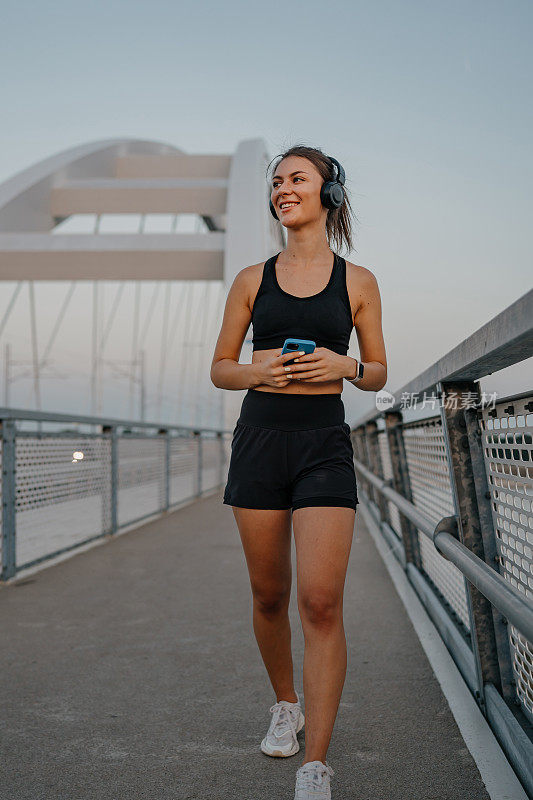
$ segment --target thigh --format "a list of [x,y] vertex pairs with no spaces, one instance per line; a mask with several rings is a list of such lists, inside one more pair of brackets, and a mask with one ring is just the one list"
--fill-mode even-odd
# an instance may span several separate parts
[[320,609],[337,606],[342,600],[347,569],[353,537],[355,510],[347,507],[304,507],[293,511],[293,527],[297,558],[297,587],[299,603]]
[[243,547],[248,568],[252,592],[256,598],[268,601],[278,599],[290,592],[292,574],[291,567],[291,510],[271,510],[242,508],[234,507],[233,510]]

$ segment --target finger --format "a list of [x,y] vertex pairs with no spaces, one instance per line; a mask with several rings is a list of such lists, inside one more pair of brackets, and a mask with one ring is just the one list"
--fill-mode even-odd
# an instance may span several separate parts
[[294,351],[296,352],[291,352],[283,354],[282,357],[283,361],[286,361],[292,359],[296,356],[301,356],[305,355],[304,351]]
[[295,359],[295,361],[298,361],[303,362],[301,361],[310,362],[315,362],[320,361],[322,357],[318,354],[311,353],[307,354],[304,353],[303,355]]
[[290,365],[291,371],[297,372],[299,373],[307,371],[315,371],[321,369],[323,369],[323,365],[316,363],[312,363],[308,362],[306,363],[301,363]]
[[[293,376],[298,379],[315,378],[321,377],[323,373],[317,370],[313,371],[297,372],[292,373],[292,377]],[[291,376],[291,373],[287,373],[287,377]]]
[[297,373],[299,374],[305,370],[314,369],[309,365],[297,366],[292,364],[282,366],[283,371],[288,374],[291,373]]

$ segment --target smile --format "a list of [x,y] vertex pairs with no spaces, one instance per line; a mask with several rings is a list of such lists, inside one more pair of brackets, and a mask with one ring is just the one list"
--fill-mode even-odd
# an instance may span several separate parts
[[285,211],[299,204],[299,202],[283,202],[280,206],[281,211]]

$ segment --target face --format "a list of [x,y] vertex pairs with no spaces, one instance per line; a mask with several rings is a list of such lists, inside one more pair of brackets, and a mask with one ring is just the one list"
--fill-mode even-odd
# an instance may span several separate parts
[[302,156],[288,156],[280,162],[272,177],[271,194],[271,199],[279,219],[285,227],[297,227],[302,224],[327,215],[327,209],[322,206],[320,199],[320,193],[323,181],[322,177],[312,162]]

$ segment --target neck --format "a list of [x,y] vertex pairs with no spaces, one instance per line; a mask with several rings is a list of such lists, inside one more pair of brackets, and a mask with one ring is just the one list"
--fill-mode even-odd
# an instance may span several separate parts
[[288,263],[297,264],[305,267],[331,262],[332,252],[327,240],[325,232],[325,227],[322,225],[313,229],[287,229],[287,246],[283,252],[283,262]]

